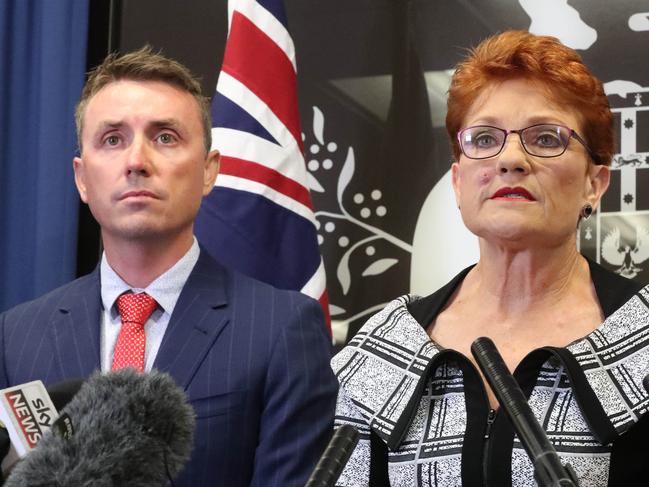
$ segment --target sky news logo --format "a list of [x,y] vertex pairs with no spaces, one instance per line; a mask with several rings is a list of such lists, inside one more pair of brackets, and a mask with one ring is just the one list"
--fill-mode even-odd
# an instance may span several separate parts
[[42,436],[45,430],[50,427],[57,415],[56,411],[35,391],[31,391],[27,388],[20,388],[5,392],[5,399],[14,418],[14,423],[19,427],[23,437],[29,449],[34,448]]

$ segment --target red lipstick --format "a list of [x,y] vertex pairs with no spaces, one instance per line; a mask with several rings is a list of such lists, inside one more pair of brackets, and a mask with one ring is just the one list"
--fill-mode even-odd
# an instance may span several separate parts
[[502,199],[514,201],[535,201],[535,198],[525,188],[519,187],[509,188],[511,187],[503,187],[498,190],[492,195],[490,199]]

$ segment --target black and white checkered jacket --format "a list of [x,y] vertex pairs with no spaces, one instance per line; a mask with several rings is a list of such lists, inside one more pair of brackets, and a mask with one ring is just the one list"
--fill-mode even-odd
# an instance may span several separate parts
[[[442,349],[430,339],[421,323],[430,323],[467,272],[466,270],[444,288],[431,296],[433,315],[420,322],[413,315],[422,301],[414,296],[404,296],[393,301],[369,320],[343,350],[333,358],[332,365],[340,383],[336,417],[337,424],[349,423],[360,430],[361,438],[337,485],[342,486],[455,486],[460,485],[535,486],[533,467],[504,414],[491,412],[482,382],[474,366],[458,352]],[[630,284],[591,263],[591,273],[607,319],[594,332],[564,348],[545,347],[535,350],[522,361],[514,374],[528,396],[530,405],[564,463],[569,463],[577,473],[581,487],[614,485],[649,485],[649,414],[649,393],[642,387],[642,380],[649,372],[649,286],[640,290],[614,312],[606,313],[617,291],[600,287],[615,283],[628,289]],[[644,434],[627,435],[635,443],[623,442],[626,434],[641,426]],[[645,475],[643,484],[633,483],[636,475]],[[614,483],[613,479],[626,479],[624,484]],[[630,464],[636,457],[639,465]]]

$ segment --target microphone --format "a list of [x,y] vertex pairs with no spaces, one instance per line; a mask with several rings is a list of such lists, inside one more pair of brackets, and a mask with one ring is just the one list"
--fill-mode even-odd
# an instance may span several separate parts
[[61,411],[72,399],[78,392],[85,381],[84,379],[71,379],[56,383],[47,387],[47,392],[57,411]]
[[66,486],[124,486],[155,487],[166,485],[181,469],[191,452],[195,419],[194,412],[182,391],[168,374],[159,372],[141,374],[131,369],[124,369],[103,375],[97,372],[89,378],[61,413],[51,430],[23,460],[18,463],[5,483],[5,487]]
[[57,411],[48,394],[42,382],[38,380],[0,390],[0,420],[5,429],[0,438],[2,454],[2,470],[6,471],[16,462],[34,448],[43,435],[51,426],[58,415]]
[[576,475],[569,465],[563,466],[554,448],[533,413],[520,387],[510,372],[492,340],[486,337],[480,337],[471,344],[471,351],[499,403],[505,411],[534,466],[536,482],[541,486],[577,486]]
[[[3,427],[0,427],[0,458],[4,459],[9,452],[11,444],[10,438],[7,429]],[[0,479],[0,485],[3,483]]]
[[643,385],[646,391],[649,393],[649,373],[643,380]]
[[336,482],[344,468],[359,440],[359,433],[354,427],[345,424],[336,429],[333,436],[311,475],[304,487],[334,487]]
[[[34,403],[47,403],[51,401],[55,410],[48,411],[53,421],[58,415],[58,410],[62,409],[71,399],[79,389],[84,380],[69,380],[54,385],[45,389],[40,381],[34,381],[31,386],[24,384],[5,389],[0,391],[0,397],[5,397],[5,401],[0,400],[0,417],[4,418],[4,427],[0,426],[0,458],[2,462],[2,471],[4,475],[12,468],[14,464],[26,455],[35,446],[35,442],[29,444],[26,436],[26,432],[18,423],[32,422],[32,430],[34,421],[33,414],[31,419],[25,419],[25,413],[32,412]],[[9,402],[15,403],[17,398],[24,397],[26,389],[31,394],[32,404],[24,404],[20,407],[14,408]],[[46,424],[39,424],[42,434],[50,427]],[[4,479],[0,479],[0,485],[4,484]],[[14,422],[10,419],[14,415]],[[15,415],[20,413],[20,417]]]

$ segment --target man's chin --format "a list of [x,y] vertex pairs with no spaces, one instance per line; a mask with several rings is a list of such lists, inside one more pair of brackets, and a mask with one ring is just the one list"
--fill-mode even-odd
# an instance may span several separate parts
[[102,232],[104,236],[116,241],[131,242],[154,242],[167,239],[178,232],[155,225],[149,224],[132,224]]

